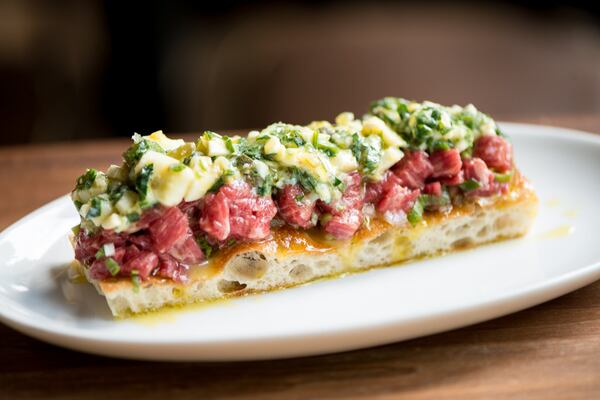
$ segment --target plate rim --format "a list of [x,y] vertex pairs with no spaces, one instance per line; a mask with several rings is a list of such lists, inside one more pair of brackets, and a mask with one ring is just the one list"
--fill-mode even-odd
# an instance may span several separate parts
[[[214,339],[174,338],[154,339],[150,337],[135,339],[129,337],[124,339],[87,329],[53,325],[45,326],[36,319],[28,319],[26,315],[13,310],[9,307],[0,307],[0,322],[30,336],[61,346],[92,353],[116,356],[124,358],[163,360],[245,360],[266,358],[270,359],[301,355],[305,356],[380,345],[449,330],[498,317],[534,306],[582,287],[600,279],[600,260],[552,278],[534,283],[505,293],[498,297],[481,302],[469,303],[444,310],[422,314],[414,317],[397,320],[390,320],[362,325],[358,323],[322,332],[271,334],[259,337]],[[219,357],[197,355],[198,351],[209,347],[233,346],[237,347],[276,342],[294,347],[294,343],[309,342],[360,333],[368,333],[384,331],[389,332],[400,327],[429,321],[434,322],[442,317],[457,319],[453,324],[444,324],[443,328],[436,328],[435,322],[430,329],[421,329],[419,333],[383,338],[374,334],[361,344],[349,345],[341,345],[334,349],[320,350],[295,352],[290,350],[258,357],[254,355],[227,356]],[[552,137],[600,145],[600,135],[568,128],[522,123],[498,122],[501,127],[505,127],[512,131],[510,136],[529,135]],[[17,220],[0,233],[0,242],[17,229],[43,213],[60,206],[68,200],[68,195],[63,195],[47,203]],[[182,346],[194,346],[196,352],[190,352],[189,358],[178,356],[173,358],[161,353]],[[153,347],[152,351],[147,354],[122,355],[118,350],[131,345]],[[499,310],[487,314],[482,318],[472,314],[487,310],[494,307]],[[0,303],[7,301],[17,304],[13,299],[0,294]],[[90,347],[90,345],[111,345],[111,348]],[[521,304],[526,298],[536,298],[525,305]],[[527,129],[528,133],[519,133],[519,129]]]

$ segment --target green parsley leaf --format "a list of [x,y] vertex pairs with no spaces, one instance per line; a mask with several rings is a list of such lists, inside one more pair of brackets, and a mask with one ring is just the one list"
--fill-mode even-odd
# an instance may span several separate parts
[[76,188],[76,190],[83,190],[90,189],[93,185],[97,176],[98,172],[97,170],[93,169],[87,169],[86,172],[77,179]]
[[133,212],[128,214],[127,213],[126,219],[131,223],[136,222],[140,220],[140,216],[139,213],[135,212]]
[[91,202],[90,207],[86,215],[86,218],[92,218],[97,217],[101,215],[102,206],[102,202],[100,198],[96,197],[91,200]]
[[267,196],[271,194],[272,192],[273,183],[273,179],[271,175],[267,175],[265,179],[260,183],[258,184],[257,189],[257,194],[260,196]]
[[208,243],[207,239],[203,236],[196,236],[196,241],[198,245],[204,254],[207,259],[210,257],[214,250],[212,246]]
[[149,164],[144,166],[136,179],[135,184],[136,191],[138,192],[142,201],[145,200],[148,193],[149,182],[154,168],[154,164]]
[[159,144],[153,141],[146,139],[140,139],[138,142],[133,144],[123,155],[125,162],[132,168],[142,157],[146,152],[152,150],[161,153],[165,152]]
[[291,170],[293,176],[300,185],[305,189],[310,192],[315,192],[317,184],[317,180],[311,174],[304,170],[297,167],[292,167]]

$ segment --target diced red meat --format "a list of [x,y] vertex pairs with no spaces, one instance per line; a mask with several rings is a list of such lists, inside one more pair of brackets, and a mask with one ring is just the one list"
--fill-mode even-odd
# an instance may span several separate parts
[[440,178],[439,181],[442,185],[450,186],[454,186],[462,184],[464,181],[464,174],[463,170],[461,170],[455,175],[451,177],[447,178]]
[[332,216],[329,220],[323,223],[323,229],[328,233],[337,239],[341,240],[350,239],[360,227],[362,223],[362,212],[361,210],[349,208],[341,211]]
[[152,238],[156,250],[160,253],[166,252],[173,247],[173,245],[184,238],[189,233],[189,225],[186,217],[178,207],[171,207],[164,212],[160,218],[151,223],[148,229]]
[[162,216],[166,209],[162,205],[157,205],[157,206],[147,209],[143,212],[141,216],[139,221],[137,221],[136,226],[140,229],[144,229],[149,227],[153,222],[162,217]]
[[502,184],[496,181],[494,175],[487,167],[484,161],[478,158],[471,159],[465,159],[463,163],[465,180],[472,179],[480,183],[480,187],[476,189],[466,192],[466,195],[470,197],[485,197],[500,193],[506,192],[508,189],[508,184]]
[[363,218],[362,209],[364,202],[361,187],[361,178],[359,174],[355,172],[348,175],[345,181],[346,187],[342,196],[339,200],[329,204],[319,201],[318,204],[321,211],[330,214],[330,218],[324,218],[322,222],[323,229],[337,239],[343,240],[352,237],[356,231],[360,228]]
[[121,273],[127,275],[131,275],[133,270],[137,270],[139,275],[141,279],[147,279],[150,275],[153,270],[158,266],[158,256],[154,252],[148,251],[141,251],[124,264],[121,264]]
[[480,183],[482,187],[487,186],[490,179],[493,175],[491,171],[487,167],[484,161],[478,158],[472,158],[463,160],[464,170],[464,180],[474,180]]
[[143,233],[141,234],[133,234],[128,237],[128,241],[136,245],[139,249],[149,250],[153,248],[153,243],[152,239],[149,234]]
[[409,211],[420,194],[420,189],[413,190],[403,185],[403,180],[393,173],[388,172],[380,182],[371,182],[367,184],[365,200],[375,204],[376,210],[380,213],[384,213],[387,211]]
[[303,191],[299,185],[286,185],[279,194],[277,201],[279,213],[284,221],[293,226],[307,229],[314,226],[313,213],[315,209],[316,201],[310,201],[306,199]]
[[398,185],[396,185],[384,193],[380,201],[377,203],[376,208],[378,212],[383,213],[390,211],[396,212],[401,211],[406,212],[410,210],[421,193],[419,189],[414,190]]
[[402,186],[402,182],[399,177],[390,171],[387,171],[382,180],[375,182],[368,182],[366,186],[365,192],[365,196],[364,201],[375,204],[380,200],[384,192],[388,191],[393,187],[397,185]]
[[215,194],[209,194],[205,197],[201,213],[200,224],[200,228],[217,240],[222,241],[226,239],[230,234],[229,211],[229,206],[227,197],[220,191]]
[[102,260],[95,260],[91,265],[89,269],[89,273],[92,279],[101,280],[106,279],[112,276]]
[[157,271],[156,270],[156,275],[161,277],[166,278],[172,279],[176,281],[185,281],[187,278],[187,267],[179,263],[172,257],[166,254],[164,254],[159,256],[159,267]]
[[222,186],[217,194],[207,196],[203,205],[200,226],[204,231],[221,242],[229,237],[241,240],[256,240],[266,238],[270,233],[270,222],[278,211],[271,197],[260,197],[253,193],[250,186],[246,182],[238,181],[233,184]]
[[509,171],[512,167],[512,145],[502,137],[493,135],[485,135],[478,138],[475,142],[473,150],[473,156],[482,159],[488,167],[502,173]]
[[202,251],[199,247],[193,236],[190,231],[188,235],[174,245],[167,253],[181,263],[188,265],[200,263],[204,259],[204,255]]
[[426,184],[423,190],[424,193],[429,195],[436,196],[441,196],[442,194],[442,187],[440,182],[432,182]]
[[430,155],[429,160],[433,168],[433,171],[430,176],[432,178],[446,178],[453,177],[461,171],[462,166],[462,162],[459,151],[456,149],[445,150],[437,151]]
[[421,189],[424,187],[425,181],[434,172],[433,167],[426,153],[422,151],[407,152],[404,157],[392,168],[393,172],[399,177],[403,186],[412,189]]

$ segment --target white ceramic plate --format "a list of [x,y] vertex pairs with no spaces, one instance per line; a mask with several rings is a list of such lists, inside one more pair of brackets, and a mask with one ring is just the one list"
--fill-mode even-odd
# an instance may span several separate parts
[[[0,320],[27,335],[62,346],[93,353],[130,358],[172,360],[230,360],[261,359],[309,355],[347,350],[388,343],[451,329],[507,314],[549,300],[600,279],[600,243],[598,232],[600,225],[600,137],[563,129],[506,123],[502,125],[513,140],[518,165],[534,184],[541,200],[540,214],[532,232],[525,238],[486,246],[437,258],[362,273],[339,279],[319,282],[301,287],[247,297],[147,318],[121,321],[112,320],[103,300],[90,285],[65,286],[64,269],[73,255],[65,233],[79,220],[68,198],[59,198],[24,218],[0,234]],[[66,301],[65,290],[69,298],[79,299],[74,304]]]

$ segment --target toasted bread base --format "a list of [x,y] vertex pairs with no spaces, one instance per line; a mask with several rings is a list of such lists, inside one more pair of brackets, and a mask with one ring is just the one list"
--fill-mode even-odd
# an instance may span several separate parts
[[406,225],[399,228],[377,218],[361,228],[350,241],[327,241],[317,232],[295,230],[289,227],[274,229],[270,238],[257,242],[241,243],[220,251],[205,264],[191,267],[188,283],[178,283],[168,279],[151,278],[143,282],[138,291],[127,278],[98,281],[86,277],[106,299],[114,316],[121,316],[153,310],[166,306],[207,301],[300,285],[317,279],[394,264],[410,260],[524,235],[532,224],[537,211],[538,198],[523,178],[513,180],[511,192],[500,197],[470,202],[447,213],[427,213],[423,221],[416,226]]

